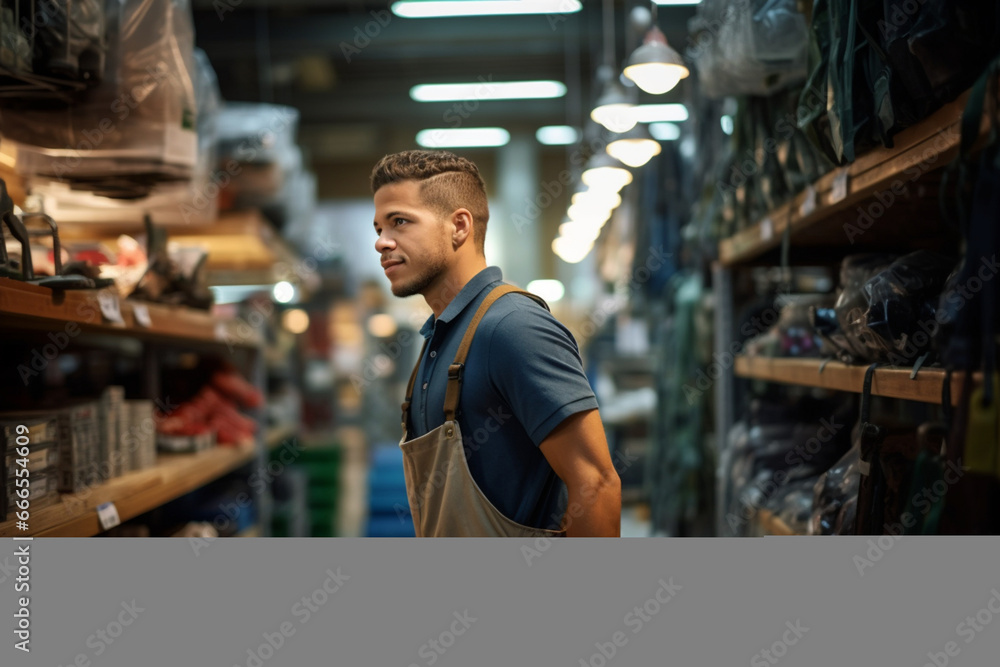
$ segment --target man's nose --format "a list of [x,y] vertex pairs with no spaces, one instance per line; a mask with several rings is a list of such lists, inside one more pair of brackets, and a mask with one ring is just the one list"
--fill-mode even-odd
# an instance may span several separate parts
[[375,244],[375,248],[380,254],[386,250],[391,250],[395,245],[393,240],[383,232],[378,237]]

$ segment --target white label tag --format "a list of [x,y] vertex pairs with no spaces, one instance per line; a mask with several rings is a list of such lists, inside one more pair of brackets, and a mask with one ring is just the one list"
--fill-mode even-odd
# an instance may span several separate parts
[[121,519],[113,502],[106,502],[97,507],[98,518],[103,530],[108,530],[121,524]]
[[841,168],[835,177],[832,185],[831,196],[831,203],[835,204],[846,199],[848,192],[848,179],[849,177],[847,168]]
[[116,324],[124,324],[120,308],[120,303],[117,294],[109,290],[103,290],[98,293],[98,300],[101,312],[105,319]]
[[145,328],[151,328],[152,324],[147,306],[144,304],[134,303],[132,306],[133,314],[138,325]]
[[773,221],[769,218],[765,218],[761,223],[761,234],[760,232],[761,239],[765,241],[770,239],[773,235]]
[[805,191],[805,197],[800,207],[800,217],[805,218],[815,211],[817,206],[817,194],[813,186],[809,185]]

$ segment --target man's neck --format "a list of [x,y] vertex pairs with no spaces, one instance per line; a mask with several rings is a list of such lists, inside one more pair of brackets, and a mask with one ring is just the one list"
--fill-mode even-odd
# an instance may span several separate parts
[[466,284],[471,280],[481,271],[487,267],[485,257],[477,255],[468,261],[457,263],[448,271],[441,274],[436,281],[422,293],[425,301],[432,310],[436,320]]

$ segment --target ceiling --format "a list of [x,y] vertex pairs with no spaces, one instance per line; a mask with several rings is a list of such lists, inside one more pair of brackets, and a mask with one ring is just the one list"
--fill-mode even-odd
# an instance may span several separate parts
[[[321,0],[194,0],[196,43],[207,53],[217,73],[224,99],[235,101],[261,101],[295,106],[301,113],[299,140],[311,162],[364,161],[414,144],[414,133],[423,128],[462,126],[502,126],[514,132],[532,132],[542,125],[567,124],[581,127],[594,101],[594,77],[603,53],[602,2],[583,0],[583,11],[568,15],[427,19],[404,19],[387,12],[389,1]],[[474,103],[416,103],[409,98],[409,89],[416,83],[553,79],[565,82],[569,90],[565,98]],[[672,45],[682,51],[687,40],[686,25],[695,10],[689,7],[660,7],[658,23]],[[641,2],[615,1],[616,65],[620,68],[628,52],[637,45],[641,37],[627,27],[626,13]],[[684,90],[680,89],[648,101],[665,102],[680,101]]]

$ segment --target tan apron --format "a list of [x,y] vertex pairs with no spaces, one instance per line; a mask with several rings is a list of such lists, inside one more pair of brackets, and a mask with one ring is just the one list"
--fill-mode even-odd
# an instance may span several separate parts
[[468,467],[459,424],[456,418],[460,397],[464,364],[475,332],[485,313],[496,300],[505,294],[515,292],[531,297],[547,308],[545,302],[535,295],[509,285],[499,285],[490,292],[479,307],[468,327],[449,370],[444,406],[445,422],[423,436],[407,441],[410,406],[417,374],[427,341],[410,378],[402,411],[403,436],[399,444],[403,453],[406,488],[416,534],[421,537],[563,537],[565,532],[524,526],[508,518],[493,506],[474,480]]

